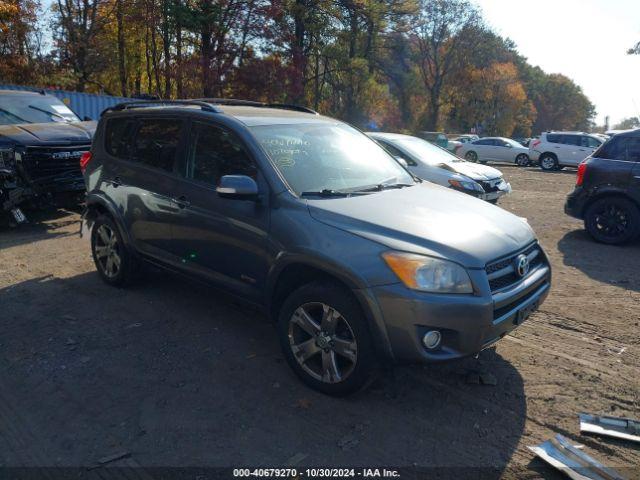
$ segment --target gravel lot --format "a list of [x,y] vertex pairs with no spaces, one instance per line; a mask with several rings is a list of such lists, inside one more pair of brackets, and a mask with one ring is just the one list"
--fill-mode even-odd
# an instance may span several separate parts
[[[486,467],[492,476],[535,478],[555,476],[525,448],[560,433],[585,446],[586,452],[633,478],[640,478],[640,448],[633,444],[580,435],[577,414],[585,411],[640,418],[640,242],[620,248],[593,244],[580,223],[562,214],[562,202],[574,183],[575,172],[544,173],[538,170],[501,166],[515,191],[501,206],[530,220],[554,266],[554,284],[547,302],[524,326],[478,358],[440,366],[397,368],[361,394],[345,399],[327,398],[306,388],[293,376],[280,354],[274,330],[260,314],[204,287],[162,272],[152,272],[130,290],[117,290],[104,285],[95,273],[87,239],[78,238],[78,214],[51,211],[27,226],[0,234],[0,466],[89,466],[108,456],[127,453],[130,457],[109,463],[126,467],[191,466],[363,466]],[[468,383],[469,372],[491,373],[498,380],[495,386]]]

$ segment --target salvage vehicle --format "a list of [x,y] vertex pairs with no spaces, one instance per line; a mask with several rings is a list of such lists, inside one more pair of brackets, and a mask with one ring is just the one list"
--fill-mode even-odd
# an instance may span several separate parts
[[640,234],[640,129],[617,134],[578,166],[576,186],[572,193],[568,195],[565,205],[565,213],[576,218],[583,220],[586,231],[598,242],[609,244],[621,244],[637,239]]
[[527,221],[492,205],[414,177],[378,144],[351,126],[302,107],[233,100],[211,100],[126,103],[107,110],[100,119],[91,151],[80,158],[87,189],[86,225],[91,231],[91,250],[98,273],[105,283],[119,287],[133,282],[142,263],[150,263],[200,280],[259,306],[277,324],[277,333],[286,361],[304,383],[329,395],[346,395],[367,386],[381,366],[393,362],[441,362],[475,354],[500,340],[529,317],[547,297],[551,280],[550,264]]
[[450,188],[496,204],[501,197],[511,192],[511,185],[504,180],[502,172],[494,168],[485,165],[470,163],[439,147],[419,138],[401,134],[375,132],[371,132],[366,134],[374,139],[399,161],[406,163],[408,170],[420,178]]
[[90,148],[95,122],[83,122],[63,103],[55,97],[34,92],[1,90],[0,95],[0,224],[15,225],[27,221],[23,208],[43,208],[47,206],[76,206],[84,200],[84,184],[78,163],[80,156]]

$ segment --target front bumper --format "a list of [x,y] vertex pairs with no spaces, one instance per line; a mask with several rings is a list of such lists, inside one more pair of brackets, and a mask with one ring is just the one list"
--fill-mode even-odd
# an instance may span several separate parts
[[[469,271],[472,281],[479,291],[476,295],[439,295],[413,291],[400,284],[387,285],[372,288],[372,292],[377,301],[384,323],[393,358],[399,363],[424,363],[451,360],[475,354],[497,342],[523,322],[531,311],[536,309],[547,298],[551,283],[551,269],[546,263],[536,268],[527,278],[511,288],[491,294],[485,272],[480,270]],[[440,347],[434,350],[427,350],[422,343],[422,337],[429,330],[439,330],[443,338]]]
[[512,192],[512,188],[509,182],[505,182],[497,191],[481,194],[477,197],[486,201],[492,201],[497,200],[502,197]]

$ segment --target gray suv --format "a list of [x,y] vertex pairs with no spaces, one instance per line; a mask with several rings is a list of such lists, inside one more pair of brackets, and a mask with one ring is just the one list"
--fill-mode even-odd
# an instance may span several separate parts
[[100,120],[91,151],[81,159],[87,190],[87,221],[91,229],[91,248],[97,269],[104,282],[119,287],[131,282],[143,261],[192,276],[258,305],[276,323],[279,339],[288,364],[306,384],[330,395],[346,395],[367,385],[381,365],[393,362],[438,362],[473,355],[495,343],[527,318],[549,294],[551,275],[549,262],[526,221],[483,201],[415,178],[375,142],[351,126],[301,107],[226,100],[123,104],[107,110]]

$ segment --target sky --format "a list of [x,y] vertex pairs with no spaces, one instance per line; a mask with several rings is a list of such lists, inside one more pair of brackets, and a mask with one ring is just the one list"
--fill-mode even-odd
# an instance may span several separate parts
[[624,118],[640,115],[640,55],[627,55],[626,51],[640,41],[640,0],[474,0],[483,10],[485,19],[495,32],[511,39],[516,43],[519,52],[528,59],[531,64],[539,66],[547,73],[561,73],[573,79],[597,107],[596,123],[603,125],[605,116],[610,116],[611,127]]

